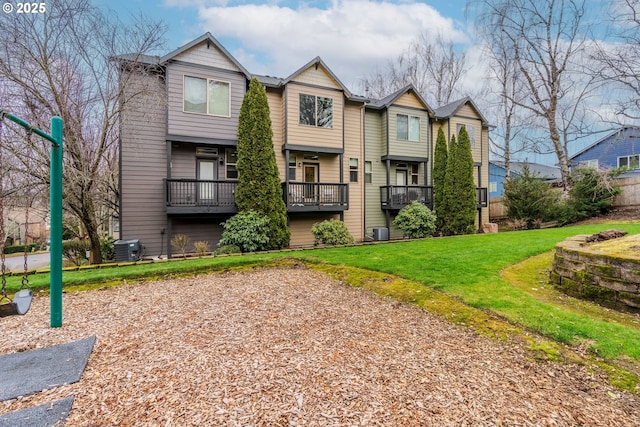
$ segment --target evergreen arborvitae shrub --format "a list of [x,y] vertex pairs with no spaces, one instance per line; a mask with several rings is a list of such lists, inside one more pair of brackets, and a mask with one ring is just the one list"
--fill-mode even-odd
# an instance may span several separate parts
[[324,244],[325,245],[343,245],[355,243],[355,240],[348,230],[344,222],[336,219],[332,219],[316,223],[312,226],[311,231],[314,237],[314,245]]
[[279,249],[288,247],[290,238],[290,232],[287,226],[287,213],[273,145],[273,135],[268,102],[265,88],[253,77],[243,100],[240,112],[238,128],[238,143],[237,148],[238,154],[237,167],[239,176],[235,197],[239,212],[254,211],[269,218],[269,239],[267,249]]
[[512,221],[525,221],[527,228],[534,228],[534,224],[538,222],[552,220],[559,210],[561,193],[557,190],[554,190],[551,185],[530,172],[529,166],[525,164],[519,177],[505,179],[504,186],[504,203],[506,210],[507,217]]
[[451,221],[451,226],[455,234],[469,234],[475,232],[475,220],[477,209],[477,200],[476,187],[473,176],[474,168],[474,164],[469,136],[465,126],[462,126],[459,133],[455,161],[455,171],[456,175],[455,184],[455,206],[452,210]]
[[228,247],[238,247],[241,252],[253,252],[269,249],[270,233],[271,230],[269,217],[252,210],[248,210],[239,213],[222,223],[223,229],[222,237],[218,244],[221,248]]
[[403,237],[414,238],[422,238],[430,236],[436,231],[436,216],[429,208],[418,201],[414,201],[400,210],[393,222],[394,226],[403,232]]
[[445,185],[448,151],[446,138],[442,127],[439,127],[434,152],[433,177],[433,210],[437,215],[436,224],[437,230],[442,230],[443,224],[443,220],[441,216],[447,209],[445,202]]

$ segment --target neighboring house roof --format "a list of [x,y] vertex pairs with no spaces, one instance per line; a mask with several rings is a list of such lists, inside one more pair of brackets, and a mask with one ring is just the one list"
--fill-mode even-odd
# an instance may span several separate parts
[[577,157],[593,149],[603,143],[611,141],[614,138],[624,133],[629,130],[635,130],[640,132],[640,127],[636,126],[625,126],[611,133],[592,144],[573,154],[570,158],[572,160]]
[[435,119],[448,119],[455,115],[461,107],[469,103],[479,116],[483,125],[488,126],[488,122],[481,113],[480,111],[470,97],[466,97],[461,99],[442,106],[435,109],[434,114]]
[[[510,170],[518,175],[522,175],[524,167],[527,165],[532,176],[541,178],[546,181],[555,182],[559,182],[561,179],[560,169],[556,167],[535,163],[513,161],[509,162]],[[490,161],[490,164],[492,164],[503,169],[505,168],[505,161]]]
[[430,114],[433,114],[433,110],[427,103],[425,100],[416,89],[413,84],[409,84],[403,88],[389,95],[382,99],[378,100],[372,99],[366,108],[380,109],[384,109],[388,108],[396,102],[400,97],[409,92],[413,92],[419,100],[426,108]]

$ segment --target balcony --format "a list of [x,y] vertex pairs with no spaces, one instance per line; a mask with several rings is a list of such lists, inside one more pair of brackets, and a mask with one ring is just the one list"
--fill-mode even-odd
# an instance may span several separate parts
[[485,186],[485,188],[476,188],[477,203],[477,207],[478,209],[483,208],[488,206],[488,190]]
[[431,209],[433,208],[433,187],[429,186],[385,186],[380,187],[381,195],[381,209],[386,210],[399,210],[417,200]]
[[349,205],[348,200],[348,184],[340,183],[314,183],[290,182],[288,184],[283,182],[283,191],[288,212],[338,212],[347,210]]
[[165,179],[166,203],[166,208],[167,214],[232,214],[237,213],[237,208],[234,195],[237,185],[237,181],[218,181],[187,179]]

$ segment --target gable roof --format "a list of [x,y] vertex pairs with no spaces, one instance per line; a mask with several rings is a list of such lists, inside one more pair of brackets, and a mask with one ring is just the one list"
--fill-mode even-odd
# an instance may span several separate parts
[[434,112],[434,116],[436,120],[442,119],[446,119],[450,118],[456,114],[464,105],[469,104],[476,112],[480,118],[483,125],[488,126],[488,123],[480,111],[470,97],[467,97],[457,100],[443,106],[436,108]]
[[619,135],[624,132],[628,130],[636,130],[640,133],[640,127],[636,126],[624,126],[609,134],[597,141],[589,145],[571,156],[570,159],[573,159],[584,153],[601,144],[609,140],[613,137]]
[[327,73],[338,85],[348,99],[359,102],[367,102],[368,98],[357,95],[354,95],[339,79],[319,56],[318,56],[307,63],[294,72],[289,76],[285,78],[279,78],[271,76],[258,75],[254,75],[262,84],[269,87],[278,88],[282,87],[294,80],[298,76],[308,69],[315,66],[316,68],[321,66]]
[[223,53],[245,76],[249,80],[251,79],[251,75],[240,62],[237,61],[226,49],[209,32],[208,32],[163,56],[158,61],[163,65],[170,61],[180,54],[203,42],[211,43]]
[[366,108],[380,109],[384,109],[388,108],[392,105],[402,96],[410,92],[413,92],[420,102],[423,104],[430,114],[433,114],[434,112],[417,90],[413,84],[409,84],[403,88],[379,100],[372,99]]

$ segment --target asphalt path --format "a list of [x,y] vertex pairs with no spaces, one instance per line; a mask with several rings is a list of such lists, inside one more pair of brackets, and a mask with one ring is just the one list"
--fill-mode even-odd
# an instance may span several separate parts
[[[48,266],[50,262],[50,256],[49,252],[41,252],[43,253],[27,254],[27,261],[28,269],[31,270],[42,268]],[[5,267],[6,271],[22,271],[24,268],[24,258],[23,253],[19,255],[6,256],[5,261]]]

